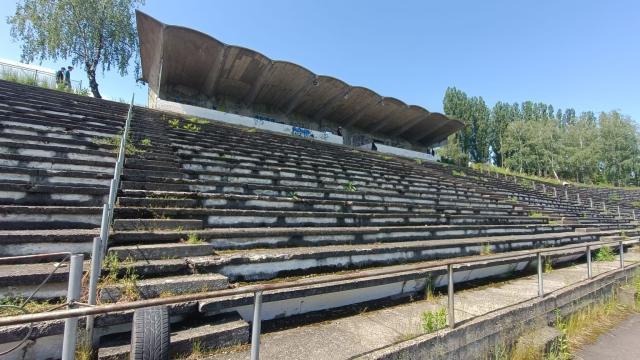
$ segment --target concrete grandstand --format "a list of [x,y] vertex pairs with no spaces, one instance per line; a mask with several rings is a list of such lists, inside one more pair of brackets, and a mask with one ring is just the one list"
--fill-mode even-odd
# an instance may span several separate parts
[[[262,309],[258,319],[253,317],[253,293],[176,301],[168,306],[172,357],[247,359],[251,325],[264,322],[266,358],[291,359],[401,358],[393,347],[446,340],[447,332],[426,339],[419,322],[420,313],[434,304],[424,299],[431,292],[459,286],[471,289],[458,302],[456,316],[473,327],[475,318],[538,295],[531,274],[541,267],[539,250],[556,249],[544,258],[557,271],[548,277],[548,287],[555,291],[577,280],[587,283],[580,294],[540,296],[540,305],[527,313],[546,319],[556,308],[569,309],[591,295],[587,286],[608,289],[631,273],[639,256],[620,244],[622,269],[589,282],[585,249],[570,246],[605,241],[633,241],[639,237],[632,200],[640,197],[637,192],[618,192],[620,213],[597,206],[599,193],[552,186],[402,157],[388,156],[357,148],[373,140],[419,152],[438,143],[463,125],[460,121],[324,76],[318,76],[295,64],[273,61],[254,51],[224,44],[194,30],[164,24],[138,11],[143,76],[149,83],[151,108],[131,106],[131,136],[121,139],[129,105],[0,81],[0,256],[7,258],[0,262],[0,297],[6,300],[31,296],[54,307],[64,303],[69,269],[55,266],[64,251],[92,255],[92,239],[100,234],[102,206],[107,200],[119,141],[129,141],[101,276],[99,305],[117,304],[226,290],[292,283],[290,287],[261,291]],[[6,359],[58,358],[64,320],[39,321],[30,333],[23,325],[0,327],[0,351],[28,337],[29,342]],[[131,350],[133,309],[103,313],[96,317],[95,334],[99,359],[127,359]],[[343,127],[347,140],[340,141],[254,128],[241,117],[254,119],[258,112],[269,122],[321,133]],[[456,337],[459,358],[471,352],[470,344],[482,335]],[[472,351],[486,351],[499,330],[513,336],[521,331],[505,325]],[[406,320],[386,337],[366,333],[373,329],[394,327],[399,319]],[[447,277],[451,260],[468,261]],[[609,260],[601,269],[615,271],[618,262]],[[504,278],[517,280],[501,291]],[[52,254],[37,259],[24,257],[44,253]],[[596,198],[596,206],[589,206],[588,197]],[[477,286],[498,282],[497,288]],[[533,322],[533,317],[515,323]]]

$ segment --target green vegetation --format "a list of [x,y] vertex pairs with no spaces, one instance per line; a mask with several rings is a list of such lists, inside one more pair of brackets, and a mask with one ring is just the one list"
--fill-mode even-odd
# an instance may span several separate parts
[[452,169],[452,175],[456,177],[463,177],[467,175],[462,171],[459,171],[454,169],[453,171]]
[[168,122],[169,126],[175,129],[181,128],[180,127],[180,120],[178,119],[169,119]]
[[347,181],[349,182],[345,183],[343,187],[345,191],[349,192],[353,192],[357,191],[357,189],[353,183],[352,181]]
[[106,286],[115,285],[120,287],[121,294],[120,301],[134,301],[140,299],[140,294],[137,287],[138,276],[135,272],[135,268],[133,266],[134,261],[130,257],[121,262],[115,253],[108,253],[104,260],[103,269],[106,274],[102,277],[99,285],[100,289]]
[[425,333],[430,333],[441,329],[447,327],[447,310],[443,307],[434,312],[432,311],[426,311],[422,313],[422,328]]
[[640,139],[634,120],[616,111],[596,113],[590,111],[577,114],[573,108],[556,109],[551,105],[529,101],[514,103],[498,102],[490,109],[481,97],[472,97],[457,88],[448,88],[443,101],[444,110],[447,115],[465,121],[467,126],[449,138],[448,143],[438,151],[444,160],[460,165],[466,165],[468,161],[483,163],[493,160],[498,166],[506,168],[507,172],[515,171],[539,178],[548,182],[549,178],[569,180],[582,183],[626,186],[640,186],[640,177],[634,175],[640,173],[640,164],[638,160]]
[[185,242],[188,244],[204,244],[205,242],[206,241],[200,238],[199,238],[197,234],[193,232],[189,233],[188,232],[187,238]]
[[552,350],[553,357],[549,357],[549,359],[570,359],[573,351],[580,348],[584,344],[590,343],[599,336],[613,327],[627,316],[633,310],[618,303],[617,299],[612,294],[609,298],[602,302],[593,304],[563,319],[557,313],[555,325],[562,334],[561,340],[556,344]]
[[425,289],[425,300],[429,301],[433,301],[437,298],[434,292],[434,287],[433,280],[430,275],[426,278]]
[[188,121],[195,124],[205,125],[210,123],[210,121],[209,120],[195,117],[191,117],[187,118],[187,122]]
[[[91,142],[97,145],[104,145],[113,146],[113,152],[117,153],[119,149],[122,136],[122,133],[118,135],[113,137],[94,137]],[[130,136],[128,137],[125,148],[125,155],[135,155],[140,154],[145,152],[145,150],[140,148],[135,145]]]
[[417,165],[421,165],[423,164],[423,160],[418,158],[415,158],[415,161]]
[[490,244],[488,243],[484,243],[486,244],[482,244],[480,255],[489,255],[493,254],[493,250]]
[[530,211],[529,213],[529,217],[532,218],[542,218],[546,216],[542,213],[543,212],[538,211]]
[[291,192],[288,192],[287,196],[293,200],[299,200],[300,198],[298,194],[294,191],[289,191]]
[[553,270],[553,265],[551,259],[547,258],[545,258],[544,261],[544,273],[551,273]]
[[[19,315],[25,313],[36,313],[48,311],[53,309],[59,307],[61,303],[57,301],[48,301],[30,300],[25,303],[25,299],[21,297],[5,297],[0,299],[0,305],[6,305],[4,306],[0,306],[0,317]],[[18,309],[13,307],[23,308],[24,312]]]
[[150,139],[149,138],[145,138],[141,140],[140,144],[143,146],[148,147],[152,145],[152,143]]
[[0,79],[17,83],[33,86],[37,86],[43,88],[65,92],[83,96],[88,96],[89,90],[85,88],[79,89],[75,89],[69,88],[63,85],[59,85],[51,86],[54,85],[46,81],[36,79],[34,74],[33,76],[11,71],[0,71]]
[[595,261],[611,261],[615,260],[615,255],[611,247],[607,246],[603,246],[596,251],[595,257]]
[[[22,60],[28,62],[47,60],[69,59],[72,65],[83,65],[89,81],[89,85],[95,98],[101,98],[96,79],[96,73],[100,68],[108,70],[114,68],[123,76],[128,72],[130,59],[138,54],[138,40],[135,22],[135,9],[142,0],[115,0],[93,1],[71,0],[19,0],[16,6],[15,14],[6,20],[11,27],[11,37],[22,44]],[[139,78],[139,63],[135,61],[135,78]]]
[[201,131],[201,127],[191,123],[187,123],[182,126],[182,128],[188,131],[197,133]]

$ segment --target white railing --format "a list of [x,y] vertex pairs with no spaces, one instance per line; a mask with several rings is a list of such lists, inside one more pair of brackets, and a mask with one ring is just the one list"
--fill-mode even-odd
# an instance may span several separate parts
[[[100,236],[93,239],[88,299],[88,305],[95,305],[97,300],[97,285],[101,275],[102,262],[106,254],[108,245],[109,231],[113,218],[116,200],[126,155],[126,149],[130,131],[130,125],[133,114],[134,98],[133,94],[123,130],[120,136],[118,155],[114,169],[113,178],[110,182],[110,186],[108,200],[103,206],[100,232]],[[87,338],[93,345],[94,341],[93,336],[94,320],[94,316],[88,316],[86,323]]]
[[[12,64],[0,61],[0,79],[9,76],[15,76],[21,79],[33,79],[33,82],[39,86],[45,86],[54,90],[57,86],[55,72],[50,72],[50,71]],[[71,85],[72,89],[78,91],[82,89],[82,81],[75,80],[71,80]]]

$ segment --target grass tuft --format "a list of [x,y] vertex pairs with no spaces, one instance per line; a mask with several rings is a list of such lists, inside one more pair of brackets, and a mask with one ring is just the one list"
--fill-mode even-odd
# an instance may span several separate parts
[[434,312],[432,311],[426,311],[422,313],[422,328],[424,332],[429,333],[439,330],[447,326],[447,310],[443,307]]
[[595,261],[611,261],[615,260],[615,255],[611,247],[607,246],[603,246],[596,251],[595,257]]

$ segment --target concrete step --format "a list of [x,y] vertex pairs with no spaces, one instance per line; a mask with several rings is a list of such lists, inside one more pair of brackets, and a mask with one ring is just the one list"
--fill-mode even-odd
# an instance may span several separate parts
[[613,235],[617,232],[602,232],[583,234],[577,233],[573,232],[512,236],[499,236],[444,240],[430,240],[372,244],[266,249],[258,249],[218,252],[214,255],[183,259],[140,260],[129,264],[136,274],[146,278],[189,274],[195,271],[199,273],[219,273],[228,277],[230,281],[252,281],[273,279],[281,277],[340,271],[357,268],[394,265],[400,263],[407,263],[479,254],[484,251],[501,252],[562,245],[597,240],[600,236]]
[[64,185],[77,187],[98,186],[109,187],[109,183],[112,178],[112,173],[95,172],[91,171],[57,170],[9,166],[4,166],[0,165],[0,182],[5,183],[12,183],[34,185]]
[[[517,235],[573,231],[573,227],[562,225],[441,225],[425,227],[421,226],[355,227],[302,227],[280,228],[245,228],[211,229],[192,231],[160,231],[148,232],[140,231],[118,232],[111,235],[110,244],[115,245],[126,245],[165,243],[177,243],[187,238],[192,234],[200,239],[213,245],[218,249],[239,249],[277,247],[312,246],[347,244],[365,244],[375,242],[392,242],[437,239],[452,239],[478,236]],[[0,237],[1,241],[12,241],[11,237],[4,239]],[[626,229],[632,229],[633,225],[627,225]]]
[[198,219],[165,219],[162,218],[158,219],[114,219],[113,228],[116,231],[145,230],[174,230],[178,229],[185,230],[197,230],[203,228],[203,221]]
[[[199,239],[195,239],[192,243],[185,242],[181,243],[157,244],[121,246],[113,246],[109,248],[108,253],[115,255],[120,261],[129,260],[147,260],[170,259],[188,257],[208,256],[213,254],[215,250],[214,246]],[[183,240],[187,239],[188,235]]]
[[168,219],[165,223],[171,223],[170,219],[193,219],[202,220],[205,227],[229,227],[282,226],[286,227],[305,226],[373,226],[406,225],[479,224],[542,224],[547,223],[547,218],[535,218],[519,216],[495,216],[491,218],[481,215],[453,215],[405,212],[389,213],[354,213],[332,212],[287,211],[187,208],[125,208],[116,208],[116,228],[123,231],[125,224],[132,224],[128,229],[135,224],[145,226],[143,222],[134,219],[154,219],[158,223],[162,223],[161,219]]
[[[245,321],[236,313],[231,313],[202,319],[197,323],[172,324],[170,339],[170,355],[173,357],[186,357],[192,354],[195,343],[200,351],[208,351],[234,345],[248,343],[250,339],[250,329],[249,324]],[[123,345],[101,346],[98,355],[99,360],[124,360],[129,359],[130,344]]]
[[29,205],[52,206],[100,206],[108,200],[108,188],[101,186],[77,186],[28,184],[4,183],[0,180],[0,205]]
[[126,296],[134,296],[141,299],[146,299],[172,295],[218,290],[225,289],[229,287],[228,279],[224,276],[214,273],[209,274],[193,274],[182,276],[174,276],[137,280],[133,281],[129,284],[114,284],[102,285],[100,290],[99,297],[103,303],[112,302],[119,302],[124,296],[126,301],[130,301],[135,299],[127,299]]
[[22,206],[0,205],[0,230],[41,229],[87,229],[96,228],[100,226],[102,207],[56,206]]

